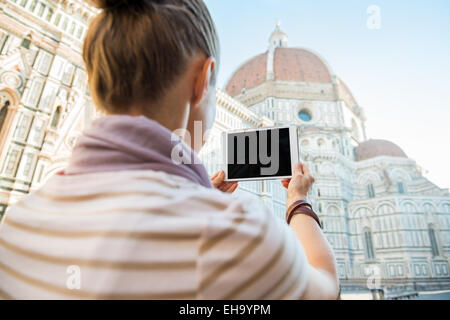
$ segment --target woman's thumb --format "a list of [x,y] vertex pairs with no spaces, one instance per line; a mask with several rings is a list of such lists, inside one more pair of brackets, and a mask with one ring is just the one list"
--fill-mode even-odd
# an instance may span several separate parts
[[296,163],[294,166],[294,174],[297,175],[303,175],[303,167],[302,163]]

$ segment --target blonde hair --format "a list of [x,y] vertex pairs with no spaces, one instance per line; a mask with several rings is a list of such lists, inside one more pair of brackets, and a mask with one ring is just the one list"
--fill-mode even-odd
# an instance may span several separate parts
[[91,23],[84,42],[83,55],[87,70],[91,94],[97,106],[109,113],[126,113],[130,105],[142,102],[153,102],[162,97],[166,89],[187,69],[189,59],[199,52],[216,59],[216,66],[212,81],[215,82],[219,61],[219,43],[216,29],[209,12],[203,0],[101,0],[92,2],[103,11]]

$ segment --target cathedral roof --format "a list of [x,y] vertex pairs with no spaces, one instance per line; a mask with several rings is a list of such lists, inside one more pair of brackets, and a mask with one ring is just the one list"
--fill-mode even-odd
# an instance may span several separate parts
[[[273,80],[278,81],[298,82],[321,83],[332,83],[331,72],[324,61],[314,53],[306,49],[297,48],[278,47],[274,49],[273,60]],[[254,88],[268,80],[267,69],[268,64],[269,52],[267,52],[251,59],[242,65],[233,75],[226,86],[226,92],[232,96],[240,94],[244,89],[248,90]]]
[[386,156],[404,158],[408,158],[404,151],[398,146],[392,142],[385,140],[369,140],[360,144],[355,149],[355,161],[361,161],[370,159],[382,156]]

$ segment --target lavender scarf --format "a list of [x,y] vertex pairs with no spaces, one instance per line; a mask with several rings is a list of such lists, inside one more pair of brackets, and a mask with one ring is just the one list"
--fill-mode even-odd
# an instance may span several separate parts
[[[80,137],[74,149],[70,164],[63,174],[72,175],[105,172],[141,170],[160,171],[182,177],[208,188],[211,188],[211,183],[205,168],[201,163],[194,151],[179,139],[172,141],[172,133],[155,121],[142,116],[138,117],[117,115],[101,117],[94,121],[90,128]],[[190,164],[177,164],[171,159],[172,152],[175,147],[182,151],[183,159],[188,159]]]

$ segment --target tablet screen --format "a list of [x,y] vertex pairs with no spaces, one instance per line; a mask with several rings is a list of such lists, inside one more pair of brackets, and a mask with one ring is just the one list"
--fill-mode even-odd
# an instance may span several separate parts
[[267,178],[290,177],[292,173],[290,138],[290,132],[289,128],[274,129],[234,133],[227,134],[227,158],[228,180],[249,179]]

